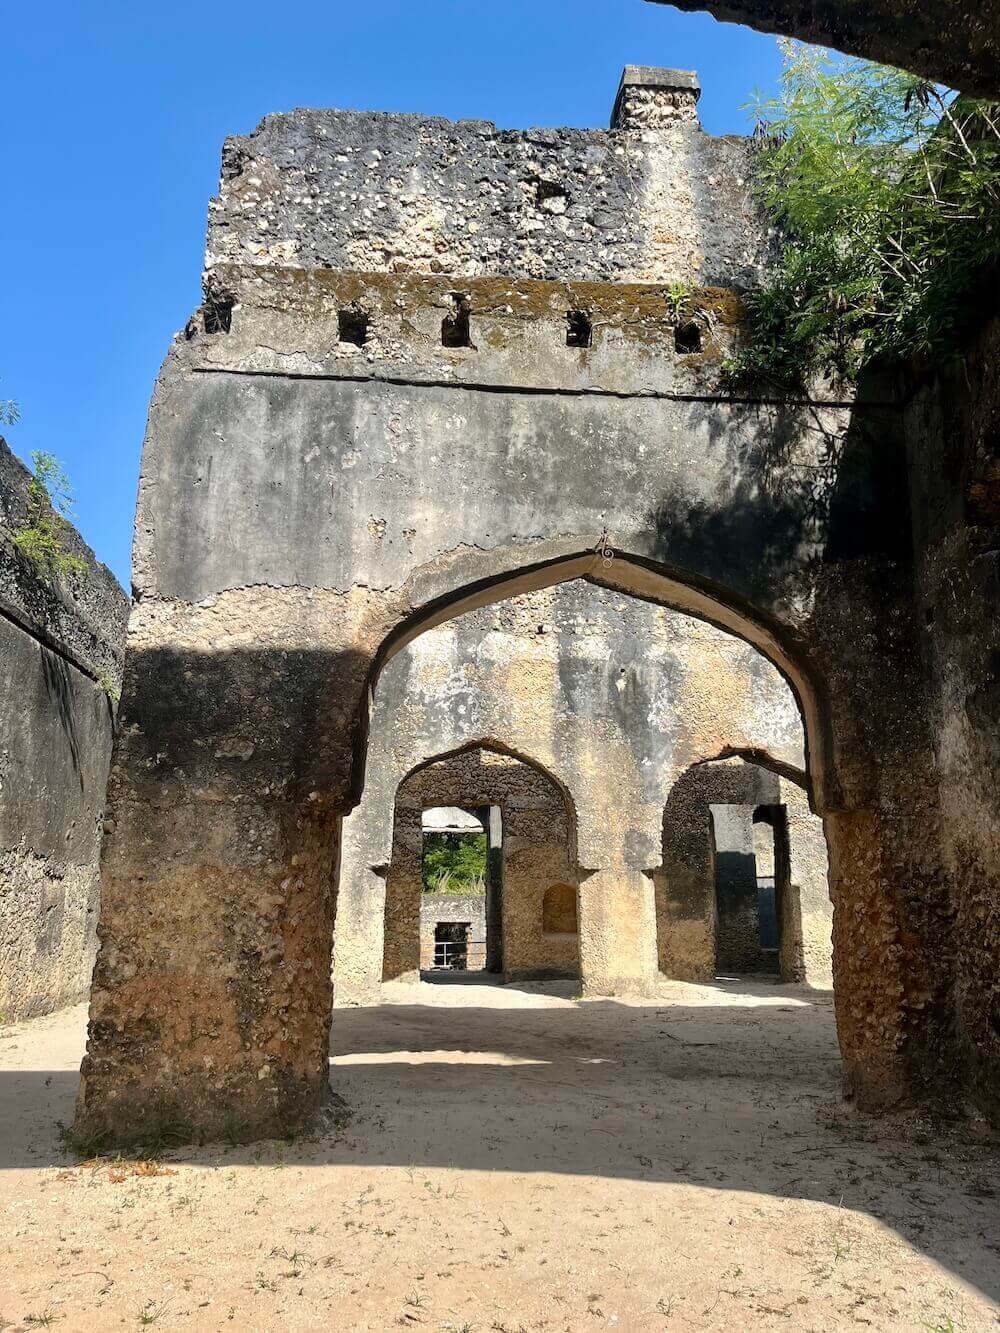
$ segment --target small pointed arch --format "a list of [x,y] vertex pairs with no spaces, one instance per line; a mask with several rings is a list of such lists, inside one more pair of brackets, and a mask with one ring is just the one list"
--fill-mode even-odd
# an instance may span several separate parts
[[507,757],[535,771],[551,785],[561,796],[565,809],[570,833],[572,858],[576,858],[577,840],[577,803],[567,783],[549,767],[536,758],[492,737],[478,737],[463,742],[459,745],[427,757],[411,767],[399,780],[396,786],[397,795],[421,773],[432,767],[477,752],[485,752]]
[[[681,980],[708,981],[719,968],[726,972],[775,971],[784,980],[829,985],[831,910],[824,825],[807,806],[808,775],[762,749],[725,747],[718,753],[693,762],[674,782],[663,810],[661,863],[647,872],[655,885],[658,964],[664,974]],[[762,872],[756,862],[758,825],[769,825],[769,869]],[[759,915],[766,901],[777,940],[765,940]]]
[[[441,950],[432,935],[442,914],[447,924],[462,918],[467,951],[460,943],[455,954],[459,970],[486,970],[509,978],[540,975],[578,976],[577,887],[583,876],[577,862],[576,807],[566,784],[535,758],[496,740],[475,738],[420,760],[397,781],[392,804],[391,858],[382,870],[385,883],[382,980],[414,979],[419,970],[450,969],[451,936]],[[477,809],[482,818],[485,836],[475,848],[429,842],[422,814],[437,807]],[[561,902],[553,919],[563,923],[546,931],[543,897],[548,883],[566,884],[573,903]]]

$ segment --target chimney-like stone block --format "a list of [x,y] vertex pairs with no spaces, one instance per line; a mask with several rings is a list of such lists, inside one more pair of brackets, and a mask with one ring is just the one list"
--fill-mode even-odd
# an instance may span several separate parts
[[697,74],[692,71],[630,65],[624,69],[611,116],[611,129],[662,129],[685,123],[698,124],[697,104],[701,90]]

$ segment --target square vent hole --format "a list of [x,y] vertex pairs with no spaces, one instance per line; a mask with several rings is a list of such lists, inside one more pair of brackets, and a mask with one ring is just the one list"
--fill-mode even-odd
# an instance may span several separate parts
[[365,312],[351,309],[345,309],[338,312],[338,334],[339,342],[353,345],[359,347],[364,347],[368,339],[369,317]]
[[229,333],[231,329],[232,314],[235,302],[234,298],[221,292],[207,295],[203,311],[203,321],[205,334]]
[[452,313],[446,315],[442,322],[441,337],[442,346],[450,348],[471,347],[470,304],[469,297],[463,293],[452,293],[450,298],[453,304]]
[[592,343],[592,322],[586,311],[572,310],[567,313],[567,324],[566,343],[569,348],[590,348]]
[[692,319],[676,325],[674,334],[675,350],[678,354],[685,354],[700,353],[702,349],[702,329],[700,324]]

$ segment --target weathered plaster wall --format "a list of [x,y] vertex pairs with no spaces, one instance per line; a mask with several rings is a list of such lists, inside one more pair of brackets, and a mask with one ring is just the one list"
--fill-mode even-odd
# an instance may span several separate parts
[[[691,617],[581,580],[517,597],[462,616],[421,636],[391,660],[380,678],[371,717],[366,789],[360,805],[345,822],[336,961],[339,995],[372,999],[371,971],[358,960],[375,957],[381,901],[370,868],[385,862],[396,786],[408,771],[445,751],[483,740],[499,741],[544,766],[568,793],[575,809],[580,863],[591,872],[581,892],[599,895],[607,914],[609,963],[602,977],[584,978],[596,990],[636,965],[627,955],[631,932],[644,927],[650,942],[650,966],[677,978],[703,979],[714,975],[716,950],[708,800],[704,796],[682,814],[674,792],[682,773],[731,749],[765,753],[791,771],[804,766],[802,725],[793,694],[777,670],[745,642]],[[419,892],[419,811],[424,806],[454,803],[470,806],[486,798],[474,787],[431,785],[436,765],[421,772],[418,794],[405,796],[415,779],[403,783],[397,805],[397,841],[391,853],[389,919],[394,915],[392,886],[406,857],[413,894]],[[508,891],[527,831],[505,825],[505,924],[516,903],[532,903],[525,943],[537,929],[543,890],[566,877],[555,861],[540,874],[539,845],[557,817],[557,807],[540,812],[524,893]],[[685,888],[661,866],[661,833],[667,818],[690,821],[689,837],[700,847],[701,862]],[[823,847],[822,896],[817,904],[827,932],[809,972],[829,976],[830,907],[825,884],[825,847],[819,820],[809,814],[803,795],[797,808],[796,855]],[[506,968],[552,966],[551,949],[518,965],[507,942]],[[745,798],[752,805],[779,798],[779,778],[763,773],[771,786]],[[800,942],[791,971],[804,980]],[[636,894],[639,920],[628,920]]]
[[956,1079],[963,1061],[971,1071],[973,1095],[987,1111],[1000,1104],[1000,793],[1000,389],[1000,319],[988,318],[966,338],[960,358],[936,374],[917,378],[905,414],[913,502],[918,604],[923,630],[922,649],[930,682],[935,775],[943,840],[949,875],[949,894],[943,910],[954,922],[954,1017],[962,1042],[947,1070]]
[[87,994],[96,949],[99,896],[98,855],[113,726],[113,701],[109,694],[119,688],[127,601],[117,582],[69,526],[62,533],[65,550],[85,563],[82,573],[52,579],[44,577],[13,545],[13,534],[27,521],[29,473],[0,439],[0,1013],[6,1021],[39,1015],[78,1001]]

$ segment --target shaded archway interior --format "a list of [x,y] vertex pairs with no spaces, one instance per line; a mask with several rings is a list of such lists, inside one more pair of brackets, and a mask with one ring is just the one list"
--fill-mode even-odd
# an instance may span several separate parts
[[823,811],[826,796],[825,767],[830,748],[823,686],[787,645],[781,629],[770,617],[724,599],[724,594],[656,566],[653,562],[618,552],[587,551],[536,564],[529,563],[490,578],[471,582],[416,609],[383,643],[376,655],[369,676],[356,765],[356,798],[363,787],[370,713],[378,679],[388,662],[418,636],[466,613],[523,594],[580,578],[701,619],[746,641],[773,664],[789,684],[803,719],[806,761],[805,784],[814,810]]
[[[418,764],[397,785],[393,801],[391,858],[387,867],[372,867],[385,883],[385,923],[381,981],[416,980],[436,967],[486,971],[506,981],[580,976],[575,933],[545,929],[545,914],[554,912],[550,885],[572,886],[575,919],[577,886],[585,874],[576,863],[575,805],[562,784],[540,763],[494,741],[470,742]],[[423,872],[425,811],[440,806],[478,810],[486,846],[482,884],[438,891]]]

